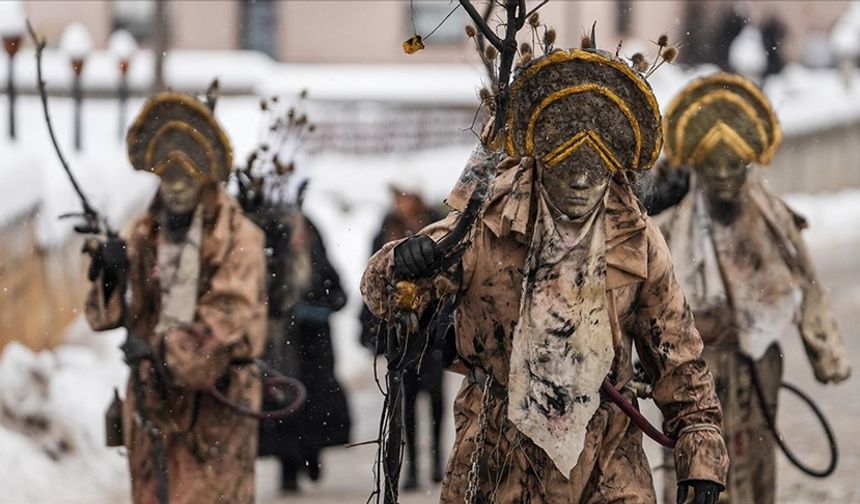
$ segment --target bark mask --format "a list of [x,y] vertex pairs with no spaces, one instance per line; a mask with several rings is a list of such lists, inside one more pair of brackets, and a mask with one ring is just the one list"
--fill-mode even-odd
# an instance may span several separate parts
[[506,149],[510,157],[534,157],[542,165],[542,179],[547,195],[559,211],[575,219],[589,212],[603,195],[611,174],[625,170],[649,169],[656,160],[662,147],[661,117],[654,94],[644,78],[622,61],[603,51],[595,50],[556,51],[529,64],[518,73],[511,87],[511,106],[507,124]]
[[724,187],[714,187],[714,196],[728,197],[739,179],[745,179],[745,167],[752,163],[766,165],[770,163],[781,142],[782,136],[780,125],[770,103],[758,87],[750,81],[738,75],[720,73],[698,79],[689,84],[669,105],[663,124],[666,141],[666,157],[672,167],[688,166],[697,168],[706,181],[710,180]]
[[128,133],[127,140],[129,158],[134,169],[155,173],[165,180],[168,175],[172,180],[182,174],[202,185],[226,181],[232,167],[232,152],[229,140],[207,106],[191,95],[167,92],[156,95],[147,101]]

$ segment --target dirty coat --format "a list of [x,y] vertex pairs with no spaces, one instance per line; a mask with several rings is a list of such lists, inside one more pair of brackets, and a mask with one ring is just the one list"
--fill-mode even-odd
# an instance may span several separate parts
[[739,196],[739,212],[732,223],[725,225],[710,218],[707,201],[694,176],[693,188],[678,206],[658,218],[676,263],[676,272],[694,312],[696,323],[706,346],[703,355],[714,375],[723,409],[723,433],[732,461],[727,489],[721,501],[736,504],[752,502],[768,504],[776,501],[776,445],[754,387],[750,362],[756,364],[769,411],[776,412],[783,365],[780,342],[799,333],[816,377],[822,383],[843,381],[851,374],[846,352],[823,288],[817,279],[801,233],[807,222],[766,189],[757,170],[752,170]]
[[[563,475],[545,452],[519,432],[507,416],[507,386],[514,328],[517,323],[530,226],[520,211],[513,215],[505,209],[524,197],[515,190],[528,164],[509,159],[499,165],[484,208],[469,237],[471,245],[458,268],[423,282],[425,303],[459,291],[462,297],[455,315],[457,351],[464,363],[473,368],[462,384],[454,406],[456,437],[443,484],[441,502],[463,502],[467,490],[471,455],[475,451],[482,400],[481,372],[491,377],[483,456],[480,463],[478,502],[552,504],[613,502],[638,503],[656,502],[651,474],[642,446],[642,434],[619,408],[603,397],[585,432],[585,447],[570,475]],[[631,357],[634,344],[653,383],[654,398],[666,417],[663,427],[667,434],[676,438],[684,427],[696,425],[718,426],[722,417],[711,377],[700,355],[702,343],[682,293],[674,278],[668,250],[659,231],[646,215],[626,185],[612,181],[606,201],[606,293],[614,354],[609,377],[614,386],[623,390],[633,376]],[[680,436],[675,453],[680,480],[708,480],[724,484],[728,462],[722,438],[714,430],[691,430]],[[367,305],[379,317],[390,317],[388,287],[393,274],[393,249],[399,242],[389,243],[370,259],[361,287]],[[420,232],[438,240],[454,226],[457,214],[452,214]],[[465,198],[452,195],[448,202],[456,209],[463,209]],[[635,404],[632,394],[625,388],[624,395]]]
[[[254,503],[254,466],[257,438],[257,423],[255,419],[239,415],[204,392],[214,386],[235,402],[259,409],[261,398],[259,374],[254,365],[230,365],[230,361],[246,361],[260,355],[264,346],[266,315],[265,302],[263,236],[261,230],[244,217],[241,209],[217,186],[204,188],[198,293],[194,322],[189,326],[156,333],[161,307],[158,253],[161,206],[158,196],[149,210],[134,226],[127,240],[130,263],[129,278],[128,329],[147,342],[155,355],[155,366],[146,361],[139,365],[148,415],[161,433],[165,447],[169,500],[171,504],[210,502]],[[150,504],[158,501],[150,438],[134,420],[135,399],[129,382],[123,407],[123,434],[128,453],[133,499],[136,504]],[[86,317],[94,330],[107,330],[121,326],[119,295],[115,292],[105,301],[98,282],[90,291],[86,304]]]

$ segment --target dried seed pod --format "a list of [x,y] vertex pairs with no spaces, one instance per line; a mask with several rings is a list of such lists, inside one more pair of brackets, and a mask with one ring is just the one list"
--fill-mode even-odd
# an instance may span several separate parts
[[669,63],[673,63],[676,58],[677,58],[678,54],[678,49],[674,47],[667,47],[661,54],[663,60]]
[[533,58],[533,53],[530,51],[526,52],[523,52],[520,57],[518,62],[518,66],[523,66],[530,62]]
[[647,71],[649,65],[645,57],[642,53],[635,53],[631,59],[633,68],[639,72],[643,72]]
[[271,98],[272,103],[275,104],[279,102],[279,97],[275,95],[274,94]]
[[485,103],[493,99],[492,92],[487,88],[485,87],[480,89],[479,94],[481,101]]
[[530,44],[523,42],[520,46],[519,52],[522,54],[533,52]]
[[303,99],[307,98],[308,94],[308,90],[305,88],[301,90],[299,96],[302,100]]
[[582,37],[581,42],[581,48],[584,49],[594,49],[593,42],[591,37],[586,35]]
[[668,45],[669,41],[668,35],[664,33],[665,34],[661,34],[658,38],[657,45],[661,47],[664,47]]
[[466,37],[471,38],[475,37],[477,33],[475,27],[471,25],[466,25],[465,28]]
[[261,111],[267,111],[268,109],[268,103],[265,99],[261,99],[259,104]]
[[485,50],[485,56],[487,60],[492,61],[497,57],[498,53],[495,47],[491,45],[488,45]]
[[556,40],[557,33],[554,29],[550,28],[545,32],[544,37],[544,45],[548,48],[554,44]]
[[529,25],[533,27],[533,28],[537,28],[540,24],[540,22],[539,13],[536,12],[530,16],[528,20]]

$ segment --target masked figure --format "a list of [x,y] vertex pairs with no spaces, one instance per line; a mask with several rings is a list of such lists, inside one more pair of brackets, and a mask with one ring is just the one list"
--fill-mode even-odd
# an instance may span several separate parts
[[[661,148],[660,114],[653,93],[643,78],[625,63],[600,50],[555,51],[522,67],[510,88],[510,110],[503,138],[508,156],[498,166],[480,215],[467,237],[471,246],[452,268],[437,274],[433,267],[441,252],[436,242],[455,226],[457,211],[411,238],[386,244],[370,261],[361,285],[366,303],[378,317],[392,317],[388,288],[396,277],[414,277],[421,289],[420,306],[455,293],[460,301],[455,314],[456,346],[460,362],[469,369],[454,405],[456,439],[443,483],[442,502],[545,503],[654,503],[655,494],[640,432],[618,406],[601,394],[601,383],[607,378],[631,403],[637,401],[627,386],[634,374],[631,358],[634,345],[653,386],[653,397],[665,415],[664,431],[677,440],[675,455],[680,486],[703,502],[714,503],[726,476],[728,461],[719,428],[721,412],[709,371],[700,356],[702,343],[674,274],[665,242],[632,193],[624,172],[650,168]],[[456,210],[464,210],[467,195],[455,189],[448,202]]]
[[[163,446],[168,501],[172,504],[210,502],[253,503],[257,420],[239,414],[214,399],[208,391],[215,388],[234,402],[249,408],[260,409],[260,375],[251,361],[261,353],[265,337],[265,269],[262,231],[243,216],[242,210],[219,186],[227,178],[231,165],[231,150],[227,137],[205,105],[192,96],[166,92],[149,99],[128,134],[129,158],[135,169],[156,173],[161,179],[159,190],[147,212],[135,223],[126,242],[117,238],[108,240],[95,255],[90,277],[95,280],[86,303],[86,315],[94,330],[104,330],[124,326],[130,331],[130,343],[124,347],[127,362],[139,375],[137,391],[130,381],[123,408],[123,441],[128,450],[134,503],[160,503],[159,488],[166,481],[158,467],[156,446]],[[120,287],[127,280],[127,308],[120,298]]]
[[[775,441],[767,426],[766,412],[775,412],[782,371],[782,359],[778,341],[799,331],[817,379],[823,383],[844,381],[850,373],[847,357],[825,295],[817,280],[801,234],[805,221],[765,188],[755,165],[769,164],[781,141],[780,127],[770,104],[758,88],[740,76],[719,73],[694,81],[671,103],[665,118],[666,152],[670,166],[692,170],[690,191],[676,207],[659,217],[675,262],[678,279],[687,295],[706,346],[703,355],[714,373],[724,413],[723,433],[732,461],[727,488],[728,502],[767,504],[775,500]],[[759,401],[755,381],[767,401]]]

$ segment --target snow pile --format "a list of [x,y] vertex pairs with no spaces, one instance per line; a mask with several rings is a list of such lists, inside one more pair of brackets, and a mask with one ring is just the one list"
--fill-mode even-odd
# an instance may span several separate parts
[[841,192],[825,194],[790,194],[785,197],[786,202],[796,211],[807,219],[809,223],[809,227],[804,233],[805,240],[810,246],[815,248],[847,246],[856,243],[860,235],[860,229],[857,225],[857,219],[860,215],[860,190],[847,190]]
[[118,29],[112,33],[108,42],[108,49],[121,60],[128,60],[138,48],[137,44],[132,34],[126,30],[122,29]]
[[860,88],[845,86],[843,78],[839,73],[830,69],[810,69],[797,64],[788,64],[781,73],[768,79],[764,89],[776,111],[786,137],[797,136],[844,125],[856,124],[860,118]]
[[89,31],[83,23],[77,22],[72,22],[64,30],[59,42],[59,46],[63,52],[73,59],[83,59],[92,51],[92,40]]
[[[18,100],[18,140],[12,143],[6,138],[5,121],[0,126],[0,158],[4,161],[0,176],[0,227],[21,216],[26,211],[37,210],[36,232],[38,245],[48,248],[62,245],[73,231],[74,219],[58,219],[61,214],[81,211],[81,205],[51,145],[38,97],[25,96]],[[144,209],[156,186],[157,178],[149,174],[134,171],[127,159],[122,142],[118,139],[111,141],[111,112],[115,111],[115,104],[109,102],[89,101],[84,104],[84,152],[76,153],[71,147],[71,99],[50,99],[52,118],[59,142],[80,185],[94,207],[105,215],[113,227],[120,228],[133,216]],[[4,96],[0,101],[0,109],[6,109],[7,103]]]
[[113,387],[123,387],[126,371],[116,347],[121,336],[116,332],[100,334],[86,345],[64,345],[54,350],[35,353],[15,342],[8,344],[0,357],[0,465],[0,484],[4,502],[57,503],[64,502],[119,503],[128,501],[129,492],[126,460],[119,450],[104,446],[104,412],[113,394]]
[[19,217],[26,212],[37,209],[42,198],[42,182],[39,157],[36,153],[24,149],[16,145],[4,145],[0,142],[0,152],[4,161],[4,169],[0,170],[0,188],[10,188],[3,190],[0,199],[0,228]]
[[830,43],[837,57],[847,59],[855,59],[860,57],[860,1],[854,0],[846,13],[838,20],[831,33]]
[[0,36],[16,35],[23,36],[26,30],[26,20],[21,3],[16,0],[7,0],[0,3]]

